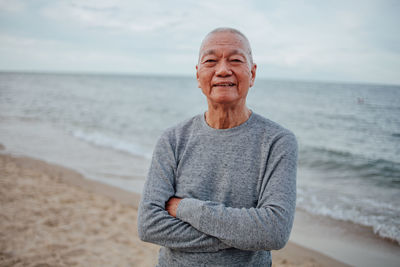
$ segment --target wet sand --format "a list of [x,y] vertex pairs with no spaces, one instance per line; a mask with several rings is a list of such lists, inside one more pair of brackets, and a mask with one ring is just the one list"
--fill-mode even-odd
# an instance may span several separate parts
[[[26,157],[14,157],[6,154],[0,156],[0,234],[0,266],[155,266],[157,259],[158,246],[140,241],[137,235],[137,208],[139,201],[139,195],[91,180],[86,179],[78,173],[69,169],[42,161]],[[313,250],[289,242],[285,248],[279,251],[273,251],[273,266],[348,266],[344,264]]]

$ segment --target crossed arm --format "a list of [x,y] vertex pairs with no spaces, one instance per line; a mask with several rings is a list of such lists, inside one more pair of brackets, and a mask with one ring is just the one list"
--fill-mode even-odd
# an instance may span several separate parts
[[138,233],[141,240],[178,250],[188,252],[214,252],[231,247],[225,244],[217,238],[206,234],[196,229],[187,223],[170,215],[166,209],[166,202],[175,195],[175,176],[176,162],[170,142],[165,138],[161,138],[157,143],[140,203],[139,207],[138,222]]
[[289,135],[278,140],[276,146],[288,146],[280,149],[273,151],[262,186],[257,207],[251,208],[235,208],[227,207],[220,203],[199,200],[191,198],[182,199],[175,197],[174,186],[174,158],[172,150],[166,140],[161,140],[156,148],[162,152],[154,156],[143,196],[139,210],[139,235],[142,240],[154,243],[174,249],[193,252],[203,252],[216,251],[232,247],[245,250],[269,250],[282,248],[288,240],[294,216],[295,202],[297,147],[293,136]]

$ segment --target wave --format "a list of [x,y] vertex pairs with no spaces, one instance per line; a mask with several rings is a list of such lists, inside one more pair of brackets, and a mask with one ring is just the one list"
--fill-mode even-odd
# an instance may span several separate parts
[[362,155],[337,149],[332,149],[321,147],[301,146],[299,156],[299,171],[306,171],[300,175],[297,201],[298,207],[310,213],[329,217],[339,220],[348,221],[372,228],[374,233],[383,238],[393,240],[400,244],[400,206],[395,204],[400,200],[400,162],[379,158],[372,159]]
[[318,147],[305,146],[300,149],[299,158],[299,166],[302,166],[325,171],[333,171],[342,173],[343,176],[355,176],[373,181],[377,185],[393,187],[392,186],[400,188],[400,162],[391,161],[387,159],[379,158],[372,159],[359,155],[350,152],[331,149]]
[[106,148],[110,148],[114,150],[131,154],[131,155],[143,157],[147,159],[151,159],[152,154],[148,150],[141,146],[137,144],[129,142],[109,136],[99,132],[87,132],[80,130],[72,130],[70,132],[72,136],[79,139],[91,144],[101,147]]
[[394,241],[400,245],[400,206],[370,198],[363,198],[342,194],[338,195],[337,192],[332,192],[330,197],[325,191],[322,196],[320,189],[299,186],[298,189],[297,206],[302,209],[312,214],[330,217],[330,218],[338,220],[347,221],[364,226],[371,227],[374,233],[380,237]]

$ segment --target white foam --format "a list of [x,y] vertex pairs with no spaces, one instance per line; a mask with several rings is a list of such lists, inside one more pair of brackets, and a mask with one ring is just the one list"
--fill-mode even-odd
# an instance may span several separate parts
[[127,153],[122,153],[118,150],[112,149],[104,149],[103,147],[97,146],[68,134],[63,130],[50,124],[36,121],[25,121],[10,119],[5,119],[0,124],[0,138],[1,142],[6,148],[5,152],[15,155],[29,156],[67,167],[75,170],[82,174],[87,178],[118,186],[126,190],[137,192],[141,192],[145,177],[150,161],[143,157],[132,157],[132,155]]
[[114,137],[108,136],[99,132],[89,132],[81,130],[73,130],[69,132],[75,137],[89,143],[94,145],[119,151],[128,153],[132,155],[144,157],[147,159],[151,159],[151,152],[150,152],[140,145],[125,141],[125,140],[118,139]]
[[298,191],[297,206],[312,214],[326,216],[334,219],[352,222],[363,226],[372,227],[374,233],[384,238],[388,238],[397,241],[400,245],[400,207],[387,203],[379,202],[379,200],[359,196],[339,195],[333,195],[329,196],[326,192],[323,193],[314,188],[306,187],[299,187]]

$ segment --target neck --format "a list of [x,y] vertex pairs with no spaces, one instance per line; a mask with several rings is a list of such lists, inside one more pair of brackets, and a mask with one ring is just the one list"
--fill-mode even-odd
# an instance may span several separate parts
[[209,103],[208,110],[205,114],[205,119],[208,125],[213,128],[218,129],[225,129],[232,128],[238,126],[248,120],[252,112],[244,105],[240,107],[229,107],[217,105],[213,105]]

